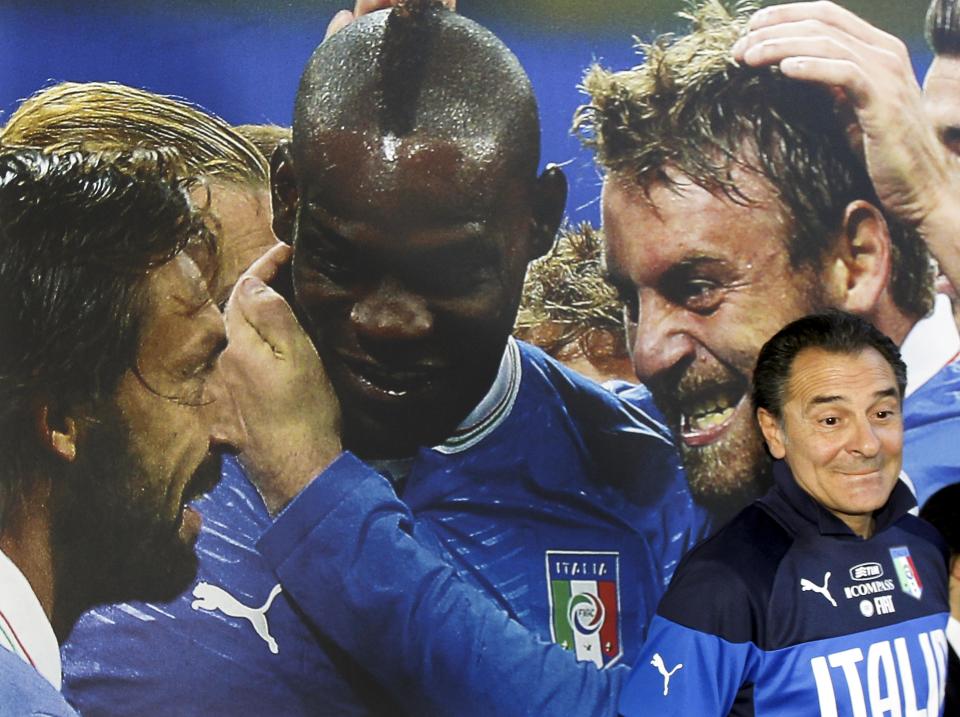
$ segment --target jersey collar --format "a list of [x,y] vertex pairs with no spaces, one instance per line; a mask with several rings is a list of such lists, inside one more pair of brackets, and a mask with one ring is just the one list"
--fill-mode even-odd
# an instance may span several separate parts
[[0,646],[12,652],[32,666],[59,691],[61,687],[62,677],[59,646],[53,630],[40,602],[26,578],[13,562],[0,550]]
[[461,452],[477,444],[496,429],[510,414],[518,393],[522,374],[519,349],[515,340],[510,337],[505,348],[496,377],[489,391],[448,439],[432,449],[443,454],[452,454]]

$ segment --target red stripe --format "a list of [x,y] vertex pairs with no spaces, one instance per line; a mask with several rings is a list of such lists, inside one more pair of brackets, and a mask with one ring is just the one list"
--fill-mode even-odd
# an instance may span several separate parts
[[922,589],[922,584],[921,580],[911,556],[909,554],[905,557],[909,563],[912,573],[917,584],[918,588]]
[[7,626],[20,649],[26,657],[30,665],[36,669],[36,664],[25,647],[17,634],[14,630],[12,625],[0,609],[0,617]]
[[613,658],[620,654],[619,633],[618,596],[616,583],[611,581],[598,581],[598,596],[605,607],[605,619],[600,631],[601,648],[605,661]]

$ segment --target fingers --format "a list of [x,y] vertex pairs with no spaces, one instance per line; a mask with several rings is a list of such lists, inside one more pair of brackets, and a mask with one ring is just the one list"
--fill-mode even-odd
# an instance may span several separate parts
[[777,5],[761,9],[751,17],[747,27],[750,32],[766,27],[810,20],[814,20],[830,26],[867,44],[874,46],[889,46],[900,43],[897,38],[873,26],[849,10],[826,0],[819,0],[815,2],[800,2]]
[[[255,341],[266,345],[277,359],[286,359],[290,357],[292,344],[304,334],[291,308],[280,295],[255,276],[246,276],[240,282],[235,299],[226,316],[227,332],[230,343],[246,344],[247,349],[252,349],[248,342]],[[250,334],[249,329],[256,333],[256,339]]]
[[754,66],[777,66],[790,78],[841,88],[859,111],[871,103],[876,93],[894,96],[916,83],[905,47],[898,39],[879,30],[847,10],[822,0],[817,2],[791,4],[771,7],[757,12],[750,20],[748,33],[735,44],[732,51],[735,60]]
[[377,10],[391,7],[391,0],[357,0],[355,4],[354,13],[355,18],[358,18],[363,15],[373,12]]
[[734,50],[734,58],[755,66],[776,64],[789,57],[807,56],[854,61],[861,61],[861,56],[857,47],[829,34],[805,35],[793,33],[785,26],[782,31],[780,27],[763,30],[739,40]]
[[278,243],[256,260],[247,270],[241,278],[248,276],[254,277],[265,283],[271,282],[276,276],[280,268],[289,261],[292,256],[292,249],[289,245],[282,243]]
[[336,13],[329,23],[324,36],[324,40],[328,39],[337,32],[338,32],[351,23],[354,19],[354,15],[348,10],[341,10]]
[[[814,36],[831,37],[842,46],[854,46],[860,55],[866,56],[867,51],[889,53],[895,61],[902,64],[909,61],[909,53],[901,40],[873,26],[850,11],[831,2],[820,1],[805,3],[794,3],[764,8],[753,15],[748,24],[748,32],[735,46],[735,57],[740,60],[744,51],[753,45],[773,39],[781,39],[789,37],[810,37]],[[755,64],[748,59],[748,64]]]
[[768,26],[751,31],[735,43],[732,52],[735,59],[753,66],[774,65],[789,57],[817,57],[825,59],[845,60],[876,68],[883,67],[898,72],[910,67],[909,60],[897,52],[895,47],[884,47],[866,42],[841,30],[817,20],[807,20]]

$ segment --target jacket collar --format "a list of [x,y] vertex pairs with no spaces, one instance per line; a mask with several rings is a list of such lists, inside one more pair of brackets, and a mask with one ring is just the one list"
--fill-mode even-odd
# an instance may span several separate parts
[[[806,521],[815,526],[822,535],[838,535],[857,536],[854,532],[841,520],[818,502],[799,485],[785,461],[779,459],[773,465],[774,486],[770,493],[777,494],[787,503]],[[886,503],[874,513],[875,525],[875,533],[881,532],[898,520],[916,505],[916,500],[913,494],[903,481],[898,479]]]

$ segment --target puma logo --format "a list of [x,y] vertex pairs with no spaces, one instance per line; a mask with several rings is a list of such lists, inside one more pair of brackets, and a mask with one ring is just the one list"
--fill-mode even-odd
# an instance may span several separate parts
[[683,663],[679,663],[670,670],[668,672],[662,658],[659,653],[655,653],[652,658],[650,664],[656,668],[659,673],[663,676],[664,682],[663,695],[667,697],[669,690],[669,681],[671,677],[675,672],[683,667]]
[[282,590],[280,584],[275,585],[270,592],[264,604],[256,608],[245,605],[220,587],[206,582],[200,581],[193,590],[193,595],[198,599],[192,600],[191,607],[195,610],[213,611],[219,611],[229,616],[248,620],[256,632],[266,643],[272,654],[278,654],[278,646],[276,640],[270,635],[266,615],[275,598]]
[[831,576],[831,571],[826,571],[824,578],[824,583],[822,587],[805,578],[800,579],[801,591],[812,591],[820,594],[830,602],[835,608],[838,605],[828,590],[828,583]]

